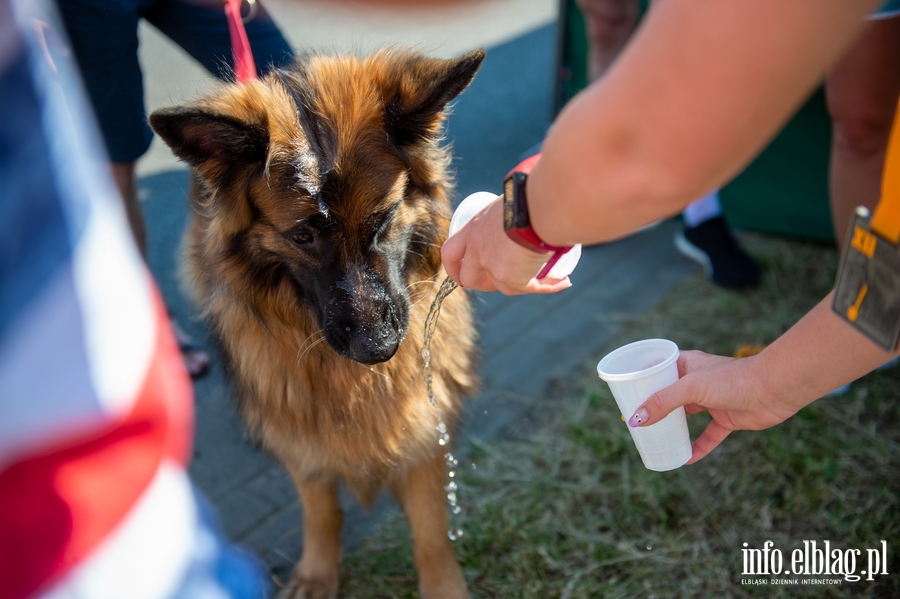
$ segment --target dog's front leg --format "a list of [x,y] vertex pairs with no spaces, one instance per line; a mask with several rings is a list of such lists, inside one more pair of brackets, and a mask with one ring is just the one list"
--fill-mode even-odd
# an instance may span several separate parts
[[444,487],[447,483],[448,469],[440,452],[409,470],[406,475],[393,485],[393,492],[402,505],[410,525],[415,563],[418,571],[420,592],[423,599],[469,599],[469,594],[451,542],[448,536],[448,512],[446,494]]
[[280,594],[278,599],[335,599],[338,593],[339,579],[338,567],[341,556],[341,533],[343,514],[340,507],[336,480],[310,480],[299,473],[291,472],[301,500],[303,512],[303,547],[302,558],[295,568],[290,582]]

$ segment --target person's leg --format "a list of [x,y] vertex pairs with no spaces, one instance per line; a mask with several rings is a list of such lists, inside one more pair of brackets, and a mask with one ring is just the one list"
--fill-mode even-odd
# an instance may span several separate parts
[[141,207],[138,200],[135,182],[135,162],[120,163],[112,162],[111,167],[113,177],[124,203],[130,228],[142,255],[146,261],[146,228]]
[[138,40],[137,33],[140,16],[148,0],[58,0],[58,5],[87,91],[111,160],[115,163],[134,163],[149,147],[153,132],[145,122],[144,107],[144,91],[141,68],[137,56]]
[[871,21],[862,34],[841,60],[828,74],[826,80],[826,94],[828,109],[833,121],[830,173],[830,195],[833,225],[839,248],[843,246],[851,214],[856,207],[862,205],[872,210],[880,198],[881,178],[887,144],[900,92],[900,18]]
[[717,188],[705,196],[693,202],[683,211],[682,215],[685,226],[689,228],[694,228],[711,219],[721,216],[721,207]]
[[[900,17],[872,21],[837,65],[826,76],[826,96],[828,109],[832,119],[832,141],[829,179],[832,220],[838,248],[842,248],[846,239],[851,215],[857,206],[864,206],[872,210],[878,203],[881,193],[881,180],[887,146],[900,92]],[[832,393],[838,395],[849,390],[849,383]],[[893,367],[896,363],[892,360],[881,368]]]
[[112,172],[121,194],[132,231],[142,254],[146,256],[146,232],[143,216],[134,185],[134,162],[149,149],[152,133],[144,119],[143,97],[144,91],[141,71],[137,56],[137,31],[139,19],[145,3],[139,0],[114,2],[103,0],[58,0],[58,6],[112,164]]
[[[228,25],[222,0],[158,0],[144,17],[154,26],[180,46],[217,78],[228,81],[234,80],[233,58]],[[244,23],[259,75],[265,74],[270,68],[286,65],[293,60],[293,53],[290,46],[274,22],[262,6],[257,2],[254,17]]]
[[576,0],[584,17],[588,42],[588,76],[590,81],[597,80],[602,76],[624,47],[636,28],[639,15],[639,4],[637,0]]
[[[149,148],[153,133],[145,119],[143,78],[137,55],[138,43],[137,31],[140,18],[152,0],[58,0],[58,6],[111,162],[111,170],[121,196],[136,243],[145,259],[147,233],[135,183],[135,163]],[[192,339],[172,321],[188,372],[195,378],[207,372],[210,361],[208,355],[192,345]]]
[[705,274],[717,285],[729,289],[738,289],[752,287],[759,284],[761,277],[758,266],[735,239],[722,215],[718,192],[717,188],[705,196],[691,203],[682,213],[684,224],[683,230],[674,237],[677,251],[702,265]]
[[[180,46],[217,78],[228,81],[233,79],[233,57],[229,30],[222,0],[154,0],[143,15],[146,20]],[[263,75],[270,68],[284,65],[293,60],[293,54],[289,45],[266,11],[257,2],[255,15],[245,25],[259,75]],[[193,346],[190,336],[173,320],[173,327],[189,372],[201,374],[207,370],[209,363],[208,354]]]

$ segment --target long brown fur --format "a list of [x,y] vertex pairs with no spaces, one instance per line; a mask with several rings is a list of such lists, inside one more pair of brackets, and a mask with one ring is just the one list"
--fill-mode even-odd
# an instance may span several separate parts
[[[453,430],[461,412],[463,399],[475,391],[475,338],[468,296],[461,288],[446,298],[431,349],[435,405],[429,402],[421,370],[424,321],[444,274],[438,249],[446,236],[451,208],[450,154],[440,141],[445,105],[467,86],[485,55],[480,50],[448,62],[392,49],[365,58],[312,56],[299,60],[294,68],[242,84],[230,85],[192,104],[152,113],[151,125],[192,169],[196,191],[192,198],[194,216],[186,234],[186,271],[197,302],[220,343],[237,385],[239,404],[248,429],[291,472],[304,508],[304,553],[283,598],[324,598],[337,596],[341,517],[336,491],[339,479],[345,479],[365,505],[382,489],[389,488],[401,502],[410,522],[422,596],[433,598],[468,597],[447,531],[445,447],[438,444],[437,424],[441,419]],[[340,354],[331,345],[341,331],[325,331],[336,317],[321,315],[328,306],[316,306],[304,282],[310,268],[327,269],[308,248],[326,230],[333,245],[332,261],[343,269],[332,295],[358,312],[385,299],[365,289],[371,280],[391,280],[390,272],[400,272],[409,301],[408,324],[392,357],[389,341],[366,342],[365,331],[347,342],[358,350],[335,343],[343,353],[362,352],[364,364]],[[404,252],[390,266],[372,247]],[[391,318],[402,323],[403,306],[390,305]],[[379,319],[365,319],[362,328],[382,331]]]

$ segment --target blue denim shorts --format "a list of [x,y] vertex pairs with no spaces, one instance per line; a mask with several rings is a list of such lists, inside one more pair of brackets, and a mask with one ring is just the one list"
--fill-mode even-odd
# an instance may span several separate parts
[[[122,163],[133,162],[148,150],[153,135],[145,115],[143,78],[138,58],[138,22],[145,19],[181,47],[215,76],[223,80],[233,79],[232,51],[223,1],[211,4],[223,8],[212,8],[187,0],[58,0],[59,8],[112,162]],[[256,17],[245,25],[259,73],[264,73],[270,66],[280,66],[292,61],[291,48],[275,24],[264,11],[260,10]]]

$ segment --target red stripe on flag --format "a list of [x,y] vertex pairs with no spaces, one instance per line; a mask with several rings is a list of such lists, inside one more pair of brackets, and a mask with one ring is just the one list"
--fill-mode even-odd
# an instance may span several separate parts
[[121,419],[101,425],[95,433],[66,441],[16,462],[0,473],[0,581],[0,599],[22,599],[57,580],[82,559],[114,528],[146,489],[164,457],[186,466],[191,447],[192,415],[192,388],[160,297],[154,286],[158,331],[155,349],[136,403],[131,411]]

